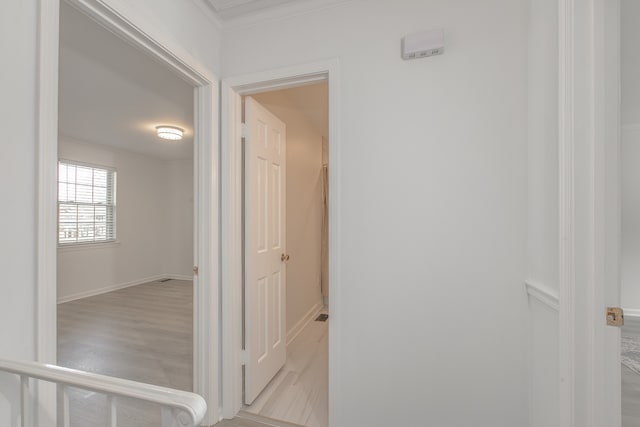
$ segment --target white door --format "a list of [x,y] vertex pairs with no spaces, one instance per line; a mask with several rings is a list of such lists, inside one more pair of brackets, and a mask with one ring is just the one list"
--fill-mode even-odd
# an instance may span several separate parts
[[250,404],[282,367],[286,360],[285,299],[286,257],[285,253],[286,233],[285,223],[286,128],[284,123],[249,96],[245,99],[245,121],[246,125],[245,144],[245,299],[245,342],[247,358],[245,369],[245,404]]

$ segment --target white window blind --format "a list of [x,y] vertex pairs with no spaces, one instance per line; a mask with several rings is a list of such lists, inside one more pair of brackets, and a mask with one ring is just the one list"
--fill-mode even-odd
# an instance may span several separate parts
[[116,240],[115,218],[116,214],[116,171],[112,169],[81,164],[60,159],[58,174],[58,241],[61,245],[85,243],[107,242]]

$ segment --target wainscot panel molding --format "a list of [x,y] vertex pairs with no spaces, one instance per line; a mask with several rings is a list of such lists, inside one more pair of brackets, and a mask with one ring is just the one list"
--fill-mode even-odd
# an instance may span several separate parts
[[624,313],[624,317],[625,317],[627,321],[630,320],[636,323],[640,322],[640,309],[637,309],[623,308]]
[[296,338],[301,332],[320,312],[322,308],[322,303],[318,302],[287,332],[287,340],[286,342],[287,346],[296,339]]
[[529,297],[533,298],[547,306],[558,313],[560,307],[559,298],[558,292],[542,284],[529,280],[524,283]]

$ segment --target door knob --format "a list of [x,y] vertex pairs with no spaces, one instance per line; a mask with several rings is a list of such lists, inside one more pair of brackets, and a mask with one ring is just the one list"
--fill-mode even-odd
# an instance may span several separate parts
[[606,315],[607,325],[612,326],[617,326],[619,327],[624,325],[624,314],[622,308],[616,307],[608,307]]
[[284,262],[289,260],[290,258],[291,257],[287,254],[283,254],[285,253],[281,254],[281,261]]

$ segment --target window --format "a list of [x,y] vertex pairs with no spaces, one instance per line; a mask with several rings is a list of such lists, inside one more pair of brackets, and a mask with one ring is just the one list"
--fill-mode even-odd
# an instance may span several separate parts
[[88,243],[97,243],[115,241],[116,235],[115,221],[116,207],[116,171],[112,169],[87,165],[61,160],[59,164],[58,177],[58,241],[60,245]]

